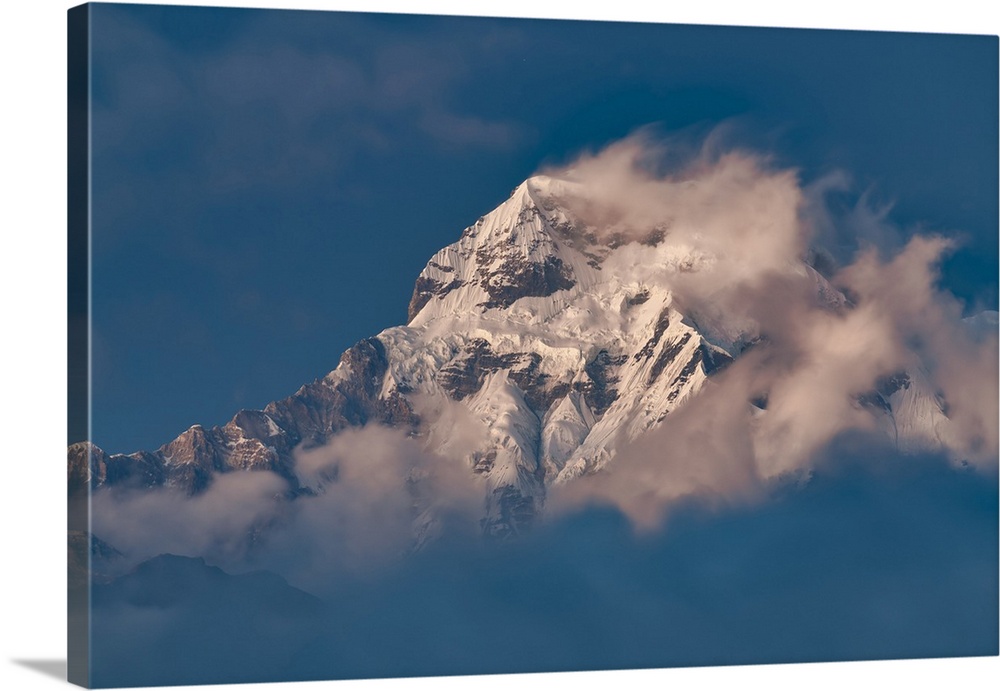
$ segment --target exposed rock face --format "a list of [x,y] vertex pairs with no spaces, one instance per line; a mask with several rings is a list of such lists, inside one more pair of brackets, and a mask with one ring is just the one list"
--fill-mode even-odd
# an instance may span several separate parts
[[[450,292],[462,286],[463,282],[457,278],[447,283],[421,275],[416,281],[413,294],[408,307],[408,320],[412,320],[415,315],[434,297],[442,298]],[[454,270],[449,267],[438,267],[439,270],[449,272]]]
[[555,399],[565,395],[569,388],[569,382],[552,380],[550,375],[540,370],[541,356],[535,352],[495,354],[487,340],[475,337],[466,347],[461,354],[446,364],[438,371],[437,378],[439,383],[452,399],[460,401],[480,390],[488,374],[506,370],[508,378],[519,387],[532,409],[543,415]]
[[[544,297],[561,290],[572,288],[574,283],[570,272],[558,257],[548,257],[539,263],[529,261],[517,255],[501,257],[500,269],[492,272],[484,268],[480,270],[482,278],[481,285],[491,298],[481,305],[487,308],[506,308],[522,297]],[[489,257],[483,257],[482,261],[488,265]]]
[[413,427],[420,421],[407,401],[398,391],[391,391],[383,395],[381,389],[388,365],[386,350],[379,338],[370,338],[361,341],[343,354],[338,368],[321,380],[303,387],[294,395],[266,406],[264,412],[286,436],[291,448],[300,443],[312,446],[322,444],[333,434],[347,427],[360,426],[373,422],[394,426]]
[[161,455],[157,452],[140,451],[128,455],[116,454],[108,458],[108,470],[105,482],[110,485],[118,484],[133,487],[144,487],[155,486],[164,484],[167,478],[167,471],[163,463]]
[[74,443],[68,447],[68,491],[71,496],[85,489],[89,483],[92,486],[100,486],[105,482],[107,474],[108,456],[97,446],[88,442]]
[[[666,343],[653,363],[648,374],[647,385],[651,385],[661,373],[667,365],[673,362],[691,339],[691,333],[686,333]],[[693,368],[700,365],[700,348],[693,357],[687,362],[675,381],[679,381],[686,371],[688,376],[693,372]]]
[[364,339],[343,354],[340,367],[325,378],[304,386],[290,397],[270,404],[263,410],[241,410],[225,425],[206,430],[200,425],[193,426],[156,451],[109,455],[93,444],[75,444],[69,448],[69,479],[71,491],[77,491],[88,482],[94,488],[105,486],[153,487],[164,486],[178,488],[195,495],[207,488],[216,474],[239,470],[268,470],[288,479],[292,494],[300,489],[294,470],[294,449],[301,444],[308,447],[322,444],[333,434],[347,427],[360,426],[372,422],[397,427],[414,428],[419,422],[408,401],[395,390],[384,397],[379,392],[387,367],[385,348],[378,339]]
[[582,381],[574,382],[574,388],[584,395],[587,404],[592,412],[596,415],[602,415],[618,397],[618,391],[615,387],[620,378],[617,374],[617,370],[628,358],[627,354],[612,356],[605,350],[601,350],[584,368],[586,376]]
[[[635,353],[634,357],[637,361],[643,358],[648,358],[652,355],[664,332],[670,326],[669,313],[668,309],[664,309],[660,314],[654,326],[653,333],[642,349]],[[637,303],[633,301],[631,304],[642,304],[648,300],[648,293],[644,293],[646,298]],[[635,298],[629,298],[630,302]]]

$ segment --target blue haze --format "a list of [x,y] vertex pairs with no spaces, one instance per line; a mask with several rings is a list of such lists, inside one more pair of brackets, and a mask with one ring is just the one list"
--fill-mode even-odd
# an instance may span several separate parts
[[523,542],[493,546],[439,543],[400,567],[347,583],[322,605],[266,574],[233,577],[184,559],[155,564],[142,574],[96,589],[93,627],[95,684],[129,686],[349,678],[994,655],[998,652],[997,479],[945,469],[938,459],[849,459],[838,453],[835,466],[821,470],[809,485],[773,498],[767,505],[710,512],[694,503],[675,514],[665,530],[637,537],[623,516],[612,510],[592,509],[547,525]]

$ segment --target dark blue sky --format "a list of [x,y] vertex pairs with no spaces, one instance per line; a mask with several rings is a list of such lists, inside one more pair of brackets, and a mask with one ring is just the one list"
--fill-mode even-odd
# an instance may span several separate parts
[[797,167],[807,182],[837,168],[852,174],[855,195],[870,189],[875,202],[894,201],[891,217],[904,226],[966,233],[967,243],[946,265],[945,284],[973,308],[997,306],[997,38],[985,37],[456,18],[173,7],[97,5],[93,23],[93,244],[94,441],[111,452],[156,448],[193,423],[222,424],[241,407],[259,407],[328,372],[352,342],[404,321],[413,281],[428,258],[538,168],[617,139],[649,123],[697,136],[724,122],[734,125],[739,141],[774,153],[779,164]]

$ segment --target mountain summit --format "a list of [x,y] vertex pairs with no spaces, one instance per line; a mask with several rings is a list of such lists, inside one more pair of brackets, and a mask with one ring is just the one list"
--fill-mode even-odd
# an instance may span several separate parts
[[[675,241],[669,222],[640,227],[612,214],[595,213],[578,183],[537,175],[520,184],[504,203],[466,229],[458,240],[435,254],[417,278],[409,307],[409,322],[357,343],[342,355],[336,370],[261,410],[242,410],[224,426],[207,429],[195,425],[156,451],[109,455],[89,443],[70,447],[71,486],[171,486],[195,495],[209,486],[215,474],[238,470],[269,470],[287,479],[290,497],[318,490],[301,479],[296,454],[325,445],[345,429],[377,424],[403,430],[432,453],[461,458],[469,474],[479,477],[485,490],[484,531],[501,536],[524,531],[542,507],[549,487],[599,472],[614,460],[620,449],[655,427],[697,395],[734,361],[768,340],[758,324],[744,317],[684,302],[673,288],[676,281],[713,266],[718,257],[691,242]],[[947,419],[932,387],[918,370],[883,378],[869,391],[858,391],[857,406],[901,448],[939,447]],[[806,286],[818,309],[836,312],[851,309],[851,301],[803,260],[788,269]],[[767,415],[766,392],[742,403],[750,416]]]

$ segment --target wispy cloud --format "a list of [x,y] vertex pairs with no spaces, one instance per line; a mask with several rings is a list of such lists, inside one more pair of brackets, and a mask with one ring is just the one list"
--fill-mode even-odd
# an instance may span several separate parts
[[138,582],[171,606],[95,606],[94,665],[106,685],[217,682],[267,678],[302,679],[478,673],[914,657],[924,655],[991,655],[997,649],[996,484],[976,474],[955,473],[925,458],[894,464],[891,477],[858,464],[820,476],[808,488],[773,500],[764,511],[752,506],[714,514],[691,506],[675,516],[668,531],[639,537],[619,513],[592,509],[548,523],[517,544],[438,543],[399,566],[345,582],[330,576],[322,585],[327,607],[303,612],[275,605],[282,590],[273,579],[197,578],[199,570],[179,571],[169,580]]
[[[103,11],[94,59],[98,83],[94,104],[96,159],[112,169],[115,157],[167,157],[174,162],[158,172],[191,178],[192,182],[222,191],[263,185],[285,187],[327,171],[349,172],[358,156],[377,155],[387,147],[407,146],[416,136],[441,144],[491,148],[514,146],[523,134],[519,125],[459,106],[463,80],[470,78],[465,63],[490,49],[471,40],[439,44],[433,36],[401,35],[390,41],[391,28],[353,16],[333,13],[322,17],[329,36],[324,41],[308,41],[310,30],[293,12],[271,18],[285,33],[250,18],[219,40],[226,50],[194,50],[178,44],[127,11]],[[352,30],[370,36],[363,45],[349,38]]]
[[[840,187],[847,178],[835,176],[810,190],[803,189],[794,170],[775,169],[767,157],[744,151],[705,149],[685,166],[664,172],[659,165],[670,145],[643,132],[547,174],[574,182],[564,200],[578,220],[598,233],[639,239],[658,228],[667,242],[689,258],[684,267],[665,267],[661,277],[680,307],[712,335],[725,340],[741,330],[763,340],[710,382],[703,394],[623,451],[607,471],[557,490],[550,504],[564,507],[595,500],[613,503],[646,528],[658,525],[665,511],[682,497],[699,496],[731,499],[751,495],[773,479],[810,469],[828,444],[844,433],[875,431],[877,419],[859,404],[858,397],[876,388],[880,379],[904,371],[928,380],[930,400],[940,393],[951,420],[927,421],[953,459],[995,469],[997,453],[997,335],[978,340],[962,318],[962,304],[938,287],[937,266],[955,242],[939,236],[914,234],[904,245],[904,234],[890,224],[885,210],[866,209],[863,199],[844,225],[822,205],[824,188]],[[838,237],[855,251],[843,268],[828,267],[827,278],[804,264],[823,237]],[[766,398],[766,412],[749,403]],[[631,262],[640,246],[621,255]]]

